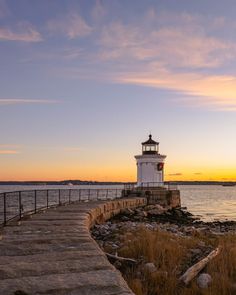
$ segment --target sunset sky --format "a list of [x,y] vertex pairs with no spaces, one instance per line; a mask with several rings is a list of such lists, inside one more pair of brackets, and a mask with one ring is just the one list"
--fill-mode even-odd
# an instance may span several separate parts
[[136,181],[136,167],[134,155],[141,153],[141,142],[146,140],[150,131],[154,139],[160,142],[160,152],[166,155],[165,180],[236,180],[236,0],[129,0],[0,0],[0,180],[55,180],[72,179],[114,181]]

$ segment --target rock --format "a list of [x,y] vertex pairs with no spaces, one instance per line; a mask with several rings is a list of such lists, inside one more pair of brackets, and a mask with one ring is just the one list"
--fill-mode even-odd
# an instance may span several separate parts
[[147,215],[148,215],[146,211],[142,211],[138,213],[138,216],[143,217],[147,217]]
[[133,215],[134,213],[134,211],[132,209],[128,208],[127,209],[123,209],[119,212],[122,214],[127,215]]
[[14,292],[14,295],[29,295],[29,294],[21,290],[18,290]]
[[179,209],[174,209],[172,210],[175,215],[180,218],[181,218],[185,215],[184,212]]
[[153,210],[149,210],[148,213],[150,215],[159,215],[162,213],[157,209],[151,209]]
[[196,229],[196,233],[200,235],[208,235],[210,233],[210,229],[207,227],[204,227]]
[[200,241],[198,244],[199,247],[205,247],[206,245],[204,241]]
[[155,209],[155,205],[149,205],[145,207],[145,210],[148,210],[146,211],[150,210]]
[[165,211],[166,213],[166,209],[163,208],[163,207],[159,205],[154,205],[156,206],[152,209],[148,210],[148,211],[147,213],[151,215],[159,215],[164,213]]
[[121,221],[129,221],[129,217],[125,216],[123,216],[119,219],[121,219]]
[[197,283],[198,287],[203,289],[205,288],[209,288],[207,287],[211,284],[212,280],[212,277],[207,273],[203,273],[199,275],[197,279]]
[[144,268],[147,272],[152,273],[156,272],[157,270],[157,269],[154,263],[146,263],[144,266]]

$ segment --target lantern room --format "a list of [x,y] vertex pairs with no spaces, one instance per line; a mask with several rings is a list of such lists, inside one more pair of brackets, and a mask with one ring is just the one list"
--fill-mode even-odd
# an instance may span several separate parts
[[152,139],[152,135],[150,133],[148,140],[142,143],[142,152],[143,156],[145,154],[158,154],[159,150],[159,142],[157,142]]

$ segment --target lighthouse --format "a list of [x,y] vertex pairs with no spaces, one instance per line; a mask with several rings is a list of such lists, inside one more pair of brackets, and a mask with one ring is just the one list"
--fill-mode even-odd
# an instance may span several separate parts
[[142,155],[136,155],[135,157],[137,164],[137,186],[140,187],[159,187],[164,185],[164,161],[166,157],[165,155],[161,155],[159,152],[159,142],[157,142],[152,139],[152,135],[150,134],[148,140],[142,143]]

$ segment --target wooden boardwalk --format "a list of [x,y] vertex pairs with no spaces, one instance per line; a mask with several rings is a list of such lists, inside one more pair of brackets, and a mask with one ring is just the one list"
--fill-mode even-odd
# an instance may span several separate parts
[[44,212],[33,215],[29,218],[21,221],[19,225],[11,225],[4,228],[2,234],[0,244],[0,294],[4,295],[25,294],[33,295],[37,294],[64,295],[83,295],[87,294],[96,295],[108,295],[115,294],[124,295],[133,294],[130,290],[120,274],[109,262],[94,240],[90,237],[88,218],[91,222],[91,211],[105,203],[101,201],[96,202],[82,203],[77,203],[50,209]]

